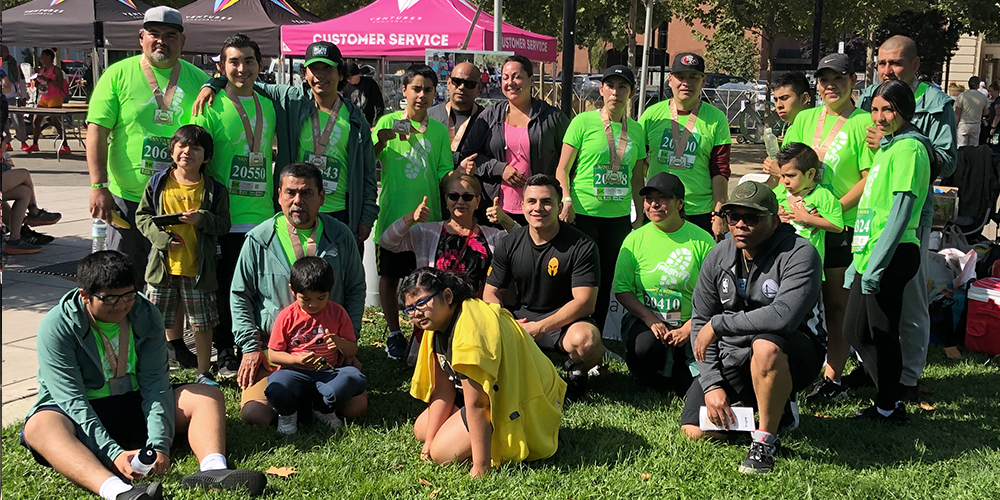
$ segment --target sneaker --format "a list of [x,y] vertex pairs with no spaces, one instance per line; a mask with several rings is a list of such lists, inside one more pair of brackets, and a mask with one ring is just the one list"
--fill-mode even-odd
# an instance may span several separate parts
[[240,363],[235,354],[233,348],[226,348],[218,351],[217,358],[217,362],[218,376],[225,379],[232,378],[238,374]]
[[30,243],[25,240],[26,239],[22,237],[16,240],[8,240],[3,246],[3,253],[9,255],[35,254],[41,252],[41,247]]
[[317,410],[313,410],[313,414],[317,421],[322,423],[334,430],[341,428],[343,425],[342,419],[337,416],[335,412],[323,413]]
[[860,420],[861,419],[897,425],[904,425],[910,422],[904,406],[906,405],[898,404],[889,416],[884,416],[880,413],[875,405],[858,410],[852,418]]
[[289,415],[278,415],[277,431],[279,434],[286,435],[292,435],[297,433],[297,412]]
[[[920,401],[920,393],[917,385],[911,386],[900,384],[900,399],[903,403],[910,404],[918,404]],[[22,238],[24,234],[22,230]]]
[[874,383],[871,378],[865,370],[864,367],[859,365],[851,373],[846,375],[841,378],[841,382],[844,387],[848,389],[855,389],[865,387],[874,387]]
[[153,483],[133,485],[131,489],[120,493],[116,496],[116,500],[162,500],[162,484],[159,482],[154,482]]
[[65,144],[59,148],[59,154],[63,155],[72,153],[71,152],[71,148],[67,145]]
[[21,148],[23,152],[31,153],[32,152],[38,152],[39,150],[37,144],[29,145],[26,143],[22,143]]
[[566,394],[566,399],[572,401],[579,401],[585,396],[587,391],[588,375],[586,371],[574,368],[567,371],[566,377],[565,377],[567,385]]
[[752,441],[748,454],[746,458],[738,468],[739,472],[746,474],[762,474],[769,473],[773,469],[775,456],[777,452],[777,439],[774,444],[769,444],[759,441]]
[[405,336],[400,332],[392,332],[386,341],[385,349],[389,359],[396,360],[400,360],[407,356],[409,344]]
[[217,387],[221,386],[208,371],[197,375],[196,379],[196,383],[201,384]]
[[29,213],[24,219],[24,223],[29,226],[35,227],[36,226],[42,226],[55,224],[61,220],[62,215],[59,213],[49,212],[44,209],[38,209],[37,213],[33,215]]
[[23,225],[21,231],[21,235],[24,240],[34,245],[44,245],[52,242],[55,238],[52,236],[40,233],[32,229],[27,225]]
[[217,489],[230,490],[248,489],[251,497],[259,496],[263,493],[267,480],[265,475],[261,471],[246,469],[218,469],[220,470],[202,471],[183,477],[182,486],[189,489],[194,488],[209,490]]
[[786,431],[792,431],[798,428],[800,421],[800,416],[799,407],[797,401],[797,394],[793,393],[790,397],[785,406],[779,423],[779,429]]
[[843,383],[839,384],[824,375],[820,380],[816,382],[812,389],[805,398],[811,402],[824,400],[829,401],[847,398],[848,396],[846,389]]

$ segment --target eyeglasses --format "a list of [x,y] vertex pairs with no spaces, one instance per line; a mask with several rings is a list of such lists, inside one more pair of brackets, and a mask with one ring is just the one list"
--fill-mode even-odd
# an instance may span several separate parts
[[471,202],[475,199],[477,195],[470,193],[463,193],[451,192],[446,195],[448,199],[453,202],[457,202],[460,198],[467,203]]
[[727,220],[728,225],[735,226],[742,220],[747,226],[752,227],[756,226],[763,217],[771,215],[770,213],[749,212],[741,214],[735,214],[731,212],[720,212],[716,215],[723,217]]
[[91,295],[101,300],[104,305],[113,306],[117,305],[120,301],[124,300],[125,303],[131,303],[135,301],[137,293],[135,290],[124,294],[116,295],[93,293]]
[[417,311],[423,311],[427,309],[429,302],[441,291],[438,291],[425,298],[417,301],[413,305],[402,308],[402,313],[407,317],[412,317],[413,313]]
[[464,79],[453,77],[451,77],[450,81],[457,89],[463,86],[466,88],[472,88],[476,87],[480,82],[475,80]]

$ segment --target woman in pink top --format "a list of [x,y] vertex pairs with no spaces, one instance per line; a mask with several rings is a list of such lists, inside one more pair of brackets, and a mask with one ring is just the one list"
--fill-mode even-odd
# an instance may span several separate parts
[[[64,98],[68,96],[68,86],[61,69],[54,65],[55,59],[55,53],[50,49],[46,49],[41,52],[39,59],[42,64],[37,73],[36,81],[40,94],[38,104],[38,108],[62,108]],[[36,115],[33,121],[33,144],[29,146],[26,142],[22,144],[22,150],[29,153],[39,151],[38,142],[46,119],[50,119],[50,123],[55,127],[59,137],[64,139],[61,117],[57,115]],[[60,149],[60,154],[68,154],[71,150],[63,139]]]

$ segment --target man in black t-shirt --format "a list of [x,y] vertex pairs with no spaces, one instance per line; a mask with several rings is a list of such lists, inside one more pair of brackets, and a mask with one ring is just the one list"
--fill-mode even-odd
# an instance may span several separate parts
[[496,247],[483,296],[484,301],[501,304],[503,293],[512,283],[516,285],[517,295],[507,307],[542,349],[568,355],[567,376],[571,392],[581,395],[587,371],[602,360],[605,352],[599,329],[589,315],[594,313],[600,276],[599,255],[595,243],[587,236],[572,226],[559,221],[562,192],[557,180],[551,176],[536,174],[528,179],[524,188],[522,207],[528,226],[518,228],[502,239]]

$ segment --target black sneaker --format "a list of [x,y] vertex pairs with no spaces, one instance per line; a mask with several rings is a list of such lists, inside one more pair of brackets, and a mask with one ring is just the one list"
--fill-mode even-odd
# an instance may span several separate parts
[[34,245],[44,245],[52,242],[55,238],[52,236],[37,232],[27,225],[26,224],[22,226],[21,235],[24,240]]
[[910,404],[918,404],[920,401],[920,393],[917,385],[911,386],[900,384],[900,399],[903,403]]
[[784,431],[792,431],[798,428],[800,421],[800,416],[799,407],[797,401],[797,394],[793,393],[786,403],[779,424],[779,428]]
[[844,376],[841,379],[842,386],[846,389],[855,389],[865,387],[874,387],[874,382],[865,370],[863,366],[857,366],[851,373]]
[[399,360],[403,359],[407,356],[409,344],[405,336],[400,332],[391,333],[386,341],[385,350],[389,359],[395,360]]
[[160,482],[154,482],[152,483],[135,485],[130,489],[117,495],[115,500],[162,500],[162,486]]
[[565,379],[567,383],[566,398],[567,400],[576,402],[580,400],[586,395],[589,376],[587,371],[576,369],[568,369]]
[[235,377],[238,373],[240,363],[235,354],[233,348],[226,348],[224,349],[218,350],[217,359],[217,371],[219,378],[227,379]]
[[168,356],[169,360],[177,364],[183,369],[197,368],[197,356],[186,347],[182,350],[177,350],[173,345],[168,342]]
[[904,425],[910,422],[905,409],[905,405],[898,405],[889,416],[884,416],[880,413],[875,405],[858,410],[852,418],[860,420],[862,419],[866,420],[897,425]]
[[824,375],[820,380],[816,382],[812,389],[805,398],[811,402],[822,401],[830,401],[849,397],[844,384],[839,384]]
[[739,472],[746,474],[762,474],[769,473],[773,469],[775,456],[777,452],[777,438],[774,444],[768,444],[758,441],[752,441],[747,457],[738,468]]
[[261,495],[265,488],[267,480],[265,475],[259,471],[247,469],[220,469],[222,470],[202,471],[183,477],[182,486],[186,488],[196,488],[208,490],[214,489],[235,490],[246,488],[252,497]]

